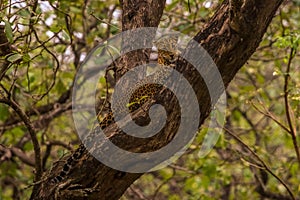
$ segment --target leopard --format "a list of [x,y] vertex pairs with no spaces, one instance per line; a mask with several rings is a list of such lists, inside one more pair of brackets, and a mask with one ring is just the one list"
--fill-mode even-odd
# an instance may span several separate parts
[[[157,63],[161,66],[159,70],[155,73],[142,80],[137,83],[137,89],[133,91],[132,90],[128,90],[125,95],[130,95],[129,102],[127,105],[127,110],[120,106],[123,102],[119,102],[116,107],[115,110],[120,113],[124,113],[127,112],[132,113],[138,109],[150,99],[151,99],[162,90],[164,86],[160,84],[155,84],[157,80],[161,80],[165,79],[170,75],[170,71],[167,67],[175,68],[177,62],[179,57],[179,52],[177,46],[178,40],[178,36],[170,36],[158,39],[154,43],[157,49]],[[68,158],[65,163],[62,167],[61,171],[53,178],[50,181],[51,184],[56,184],[64,180],[65,178],[70,172],[73,166],[77,164],[82,157],[88,151],[85,145],[84,146],[85,142],[82,142],[79,146]],[[110,108],[110,111],[104,115],[104,117],[100,120],[98,120],[97,127],[103,130],[115,122],[114,115]],[[120,98],[121,100],[127,98]]]

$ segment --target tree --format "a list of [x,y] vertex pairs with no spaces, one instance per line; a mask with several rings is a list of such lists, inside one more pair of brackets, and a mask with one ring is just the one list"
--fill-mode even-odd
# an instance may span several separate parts
[[[5,25],[1,30],[1,55],[5,60],[1,63],[1,86],[3,90],[0,102],[6,104],[2,112],[7,112],[4,116],[3,131],[11,131],[14,135],[19,135],[18,140],[13,140],[14,147],[8,149],[5,144],[2,151],[15,155],[2,157],[8,159],[16,157],[35,169],[31,199],[94,199],[119,199],[130,185],[143,174],[119,172],[100,163],[86,152],[79,163],[62,183],[51,185],[49,179],[60,172],[62,165],[60,161],[50,167],[46,165],[55,145],[59,145],[71,150],[70,146],[56,139],[48,132],[61,132],[70,133],[70,116],[66,113],[71,109],[70,98],[75,71],[80,65],[82,55],[90,50],[93,45],[93,40],[97,36],[104,40],[119,31],[113,21],[118,5],[114,2],[109,2],[112,6],[94,2],[85,2],[84,7],[80,7],[81,1],[71,3],[67,1],[55,2],[50,1],[42,7],[36,1],[16,8],[11,4],[2,4],[2,10],[8,9],[8,16],[2,16]],[[264,2],[253,0],[233,1],[223,1],[212,16],[201,29],[197,27],[194,39],[204,47],[217,65],[226,87],[258,47],[273,17],[283,1],[275,0]],[[122,9],[122,31],[128,30],[140,27],[158,27],[165,7],[165,1],[119,1]],[[262,162],[256,165],[261,167],[261,175],[254,173],[262,183],[255,189],[262,197],[282,199],[296,199],[292,190],[259,158],[255,159]],[[211,111],[211,102],[203,80],[191,70],[191,66],[184,61],[180,60],[177,70],[188,78],[196,93],[202,114],[198,124],[202,125]],[[115,71],[118,78],[148,57],[147,52],[136,51],[122,58]],[[266,172],[278,179],[287,192],[286,196],[280,194],[268,192],[264,187],[266,180],[262,177],[267,177]],[[173,130],[165,130],[163,137],[152,139],[159,148],[168,143]],[[167,111],[170,111],[171,126],[176,127],[180,114],[178,110],[172,111],[166,106]],[[128,147],[124,142],[124,136],[112,138],[116,144],[134,150],[136,144]],[[288,132],[292,135],[296,154],[299,151],[292,122]],[[140,145],[146,150],[154,148],[149,141],[142,141]],[[165,105],[176,105],[176,99],[171,98],[162,100]],[[58,126],[52,124],[58,116],[67,122]],[[34,149],[34,160],[21,150],[29,151]],[[109,129],[109,133],[117,133],[121,131],[112,125]],[[223,92],[216,82],[215,89],[220,96]],[[192,4],[199,9],[198,1],[185,3]],[[45,5],[49,6],[49,10],[42,12]],[[251,152],[250,147],[244,144],[243,148],[247,148]],[[30,146],[25,141],[31,138]],[[5,182],[11,183],[8,175]],[[107,26],[105,33],[100,29]],[[47,67],[36,68],[39,64]],[[22,122],[25,126],[15,126]],[[296,48],[290,54],[295,55]],[[82,21],[76,19],[82,16]],[[233,133],[227,128],[227,133]],[[71,69],[66,65],[73,65]],[[291,109],[287,108],[289,114]],[[44,35],[39,34],[44,31]],[[55,96],[55,100],[50,96]]]

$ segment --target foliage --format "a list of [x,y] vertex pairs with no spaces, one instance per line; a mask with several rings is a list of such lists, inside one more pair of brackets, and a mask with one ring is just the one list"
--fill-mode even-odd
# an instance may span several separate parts
[[[295,194],[300,194],[300,170],[295,145],[300,143],[299,135],[295,139],[291,133],[291,128],[299,132],[300,106],[300,60],[299,51],[300,35],[299,28],[300,14],[298,1],[289,1],[278,12],[256,52],[239,73],[227,90],[228,98],[228,109],[226,127],[223,134],[212,152],[203,158],[198,155],[207,125],[203,125],[202,129],[188,151],[172,165],[161,170],[146,174],[128,189],[122,199],[208,199],[257,199],[261,197],[268,197],[267,193],[288,196],[287,187]],[[104,1],[63,0],[57,1],[19,1],[3,1],[1,5],[0,20],[4,26],[7,39],[12,45],[11,53],[0,59],[9,61],[9,68],[0,85],[27,114],[37,130],[37,138],[40,143],[43,157],[43,169],[49,169],[62,156],[71,151],[78,143],[70,111],[71,103],[68,96],[73,84],[75,73],[88,52],[98,43],[119,32],[121,28],[120,9],[119,2],[114,0]],[[32,163],[23,161],[33,159],[33,147],[27,129],[13,110],[4,104],[0,104],[0,199],[28,199],[31,192],[30,186],[33,182]],[[193,36],[211,16],[221,1],[215,0],[169,0],[160,25]],[[14,152],[14,148],[20,149],[25,154],[19,155]],[[262,187],[266,188],[264,192],[260,191]],[[269,167],[269,172],[263,164]]]

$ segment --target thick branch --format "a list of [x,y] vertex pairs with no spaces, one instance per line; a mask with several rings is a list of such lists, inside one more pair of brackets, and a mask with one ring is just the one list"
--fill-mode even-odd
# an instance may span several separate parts
[[165,0],[120,0],[123,12],[122,17],[122,30],[124,31],[133,29],[141,27],[157,27],[160,21],[161,16],[162,16],[165,5]]
[[[165,5],[165,0],[154,0],[150,1],[140,0],[120,0],[123,12],[122,15],[122,31],[126,31],[138,28],[145,27],[158,27],[160,20],[162,16]],[[150,49],[140,49],[138,50],[129,52],[120,59],[117,65],[115,70],[116,76],[116,80],[119,80],[121,76],[122,76],[129,70],[139,65],[147,63],[150,56]],[[123,50],[128,46],[136,42],[136,38],[127,39],[123,44]],[[143,38],[144,41],[138,41],[143,43],[147,43],[147,41],[150,41],[154,38],[150,38],[155,34],[151,33]]]

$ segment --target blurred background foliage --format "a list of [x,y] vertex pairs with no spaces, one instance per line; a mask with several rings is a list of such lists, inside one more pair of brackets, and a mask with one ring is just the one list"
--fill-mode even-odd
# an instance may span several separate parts
[[[299,54],[300,32],[300,2],[288,0],[278,11],[263,40],[255,53],[240,71],[227,89],[228,103],[226,126],[217,144],[205,158],[198,155],[208,125],[204,124],[196,139],[185,154],[174,163],[161,170],[145,174],[130,187],[122,199],[169,199],[173,200],[198,199],[282,199],[289,196],[287,190],[300,195],[300,159],[297,155],[299,142],[300,118],[300,58]],[[37,137],[41,144],[44,169],[49,169],[55,161],[75,148],[79,143],[72,120],[70,94],[76,72],[87,54],[94,46],[121,31],[121,10],[118,0],[79,0],[69,1],[41,0],[37,1],[3,0],[0,4],[0,20],[5,29],[5,34],[12,47],[8,55],[1,58],[7,60],[10,66],[0,85],[27,114],[37,130]],[[33,147],[27,130],[13,111],[6,105],[0,103],[0,199],[28,199],[30,194],[33,175]],[[179,31],[192,37],[198,32],[214,13],[221,1],[215,0],[168,0],[160,27]]]

